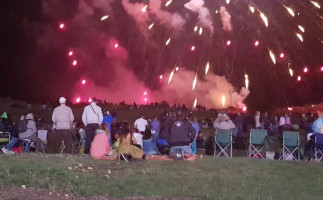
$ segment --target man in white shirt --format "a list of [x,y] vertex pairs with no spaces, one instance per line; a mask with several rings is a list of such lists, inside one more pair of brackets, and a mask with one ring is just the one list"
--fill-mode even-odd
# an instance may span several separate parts
[[70,154],[71,153],[72,141],[71,124],[72,125],[74,118],[73,112],[72,111],[70,107],[66,106],[66,100],[63,96],[59,100],[60,106],[56,107],[53,112],[52,116],[52,120],[55,126],[57,135],[57,142],[58,140],[57,148],[59,148],[62,140],[64,140],[64,144],[66,148],[66,153]]
[[143,115],[135,121],[134,126],[136,128],[143,134],[146,129],[146,128],[148,125],[148,123],[146,119],[145,120]]
[[83,112],[82,119],[83,122],[86,127],[86,132],[85,147],[84,154],[89,154],[89,153],[93,139],[94,138],[96,129],[98,129],[100,124],[102,123],[103,117],[102,111],[101,107],[97,106],[96,104],[97,100],[96,98],[92,98],[92,100],[91,104],[85,107]]

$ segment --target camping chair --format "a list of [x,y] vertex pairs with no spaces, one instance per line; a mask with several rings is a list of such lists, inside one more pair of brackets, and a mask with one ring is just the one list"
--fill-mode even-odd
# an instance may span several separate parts
[[315,137],[315,160],[316,162],[320,162],[322,160],[323,156],[323,134],[316,134]]
[[[215,140],[214,153],[214,157],[218,157],[222,154],[226,157],[232,158],[232,131],[231,129],[225,130],[227,129],[216,129]],[[216,147],[217,147],[221,150],[220,151],[217,155],[216,151]],[[229,151],[229,155],[226,151],[227,148]]]
[[255,129],[250,129],[250,135],[249,152],[248,157],[251,158],[259,158],[266,159],[266,156],[263,156],[262,152],[266,151],[265,150],[265,142],[267,135],[267,130]]
[[0,132],[0,144],[6,144],[10,141],[11,137],[10,139],[10,133],[8,132]]
[[[300,160],[299,145],[300,138],[299,137],[299,132],[291,131],[283,131],[283,154],[280,158],[280,159],[285,160]],[[297,153],[297,157],[293,155],[295,154],[293,153]]]

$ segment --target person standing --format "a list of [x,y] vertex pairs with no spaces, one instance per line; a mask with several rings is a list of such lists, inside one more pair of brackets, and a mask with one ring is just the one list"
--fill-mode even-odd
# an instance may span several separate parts
[[73,142],[71,128],[74,120],[74,116],[71,108],[67,106],[66,105],[66,98],[62,97],[59,100],[60,106],[56,107],[53,112],[52,116],[52,120],[55,126],[57,135],[57,140],[58,142],[57,147],[59,148],[61,141],[64,140],[64,144],[66,148],[66,153],[70,154],[72,149],[72,140]]
[[255,128],[257,129],[261,129],[260,118],[260,113],[261,112],[257,111],[254,118],[255,120]]
[[148,125],[148,123],[146,119],[144,119],[144,115],[143,115],[135,121],[134,126],[136,128],[140,131],[138,132],[141,132],[141,134],[145,134],[144,133]]
[[97,99],[93,97],[91,104],[85,107],[83,112],[82,119],[83,122],[86,127],[86,131],[85,146],[84,154],[89,154],[91,148],[91,144],[95,135],[96,128],[97,129],[98,129],[103,120],[102,108],[96,105],[97,101]]

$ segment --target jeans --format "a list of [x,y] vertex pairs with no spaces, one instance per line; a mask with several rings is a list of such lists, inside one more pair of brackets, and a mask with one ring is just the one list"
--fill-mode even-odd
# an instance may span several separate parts
[[197,153],[196,140],[194,140],[191,144],[192,153],[195,154]]
[[5,146],[5,148],[12,151],[13,149],[13,148],[18,141],[18,138],[14,137],[11,137],[11,139],[9,143]]

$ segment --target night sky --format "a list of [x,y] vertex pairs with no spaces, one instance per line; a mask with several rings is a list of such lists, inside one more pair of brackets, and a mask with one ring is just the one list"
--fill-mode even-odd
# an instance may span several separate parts
[[[39,103],[56,101],[58,97],[65,96],[73,100],[80,86],[80,81],[85,79],[95,85],[97,91],[101,88],[116,91],[123,86],[121,82],[132,77],[127,75],[128,70],[151,91],[159,91],[162,86],[160,75],[167,76],[176,66],[196,74],[202,80],[204,79],[205,63],[210,62],[210,73],[225,77],[238,92],[244,85],[244,75],[248,74],[250,82],[250,94],[245,102],[249,107],[263,109],[319,103],[323,103],[323,74],[320,70],[323,65],[323,10],[316,7],[308,0],[262,0],[231,0],[228,5],[225,0],[205,0],[204,8],[208,8],[212,28],[209,28],[199,20],[199,14],[185,7],[189,0],[176,0],[166,7],[166,1],[162,0],[160,10],[156,11],[149,7],[145,13],[136,13],[132,15],[124,6],[126,5],[142,8],[142,5],[149,4],[148,0],[137,1],[123,0],[42,0],[2,0],[0,8],[1,37],[0,54],[1,78],[0,93],[1,97],[9,97]],[[231,17],[232,30],[225,30],[219,9],[224,6]],[[162,17],[176,14],[184,22],[174,26]],[[269,25],[267,28],[261,19],[259,11],[263,12],[268,17]],[[276,55],[276,64],[273,63],[269,55],[269,49]],[[203,28],[202,36],[193,30],[196,25]],[[120,45],[115,52],[106,46]],[[72,58],[66,55],[71,49],[76,56]],[[294,11],[295,17],[288,13],[286,7],[290,8]],[[301,34],[304,40],[302,43],[295,33]],[[255,13],[250,12],[249,5],[256,9]],[[100,21],[103,15],[109,15],[108,19]],[[65,29],[59,29],[59,23],[64,23]],[[74,58],[78,63],[76,67],[71,64]],[[294,74],[291,78],[288,66],[293,70]],[[170,45],[164,45],[168,38],[171,38]],[[300,31],[298,24],[305,28],[305,32]],[[303,72],[305,65],[309,70],[308,74]],[[119,67],[126,70],[120,76]],[[148,31],[148,26],[155,22],[153,28]],[[254,46],[254,41],[259,41],[259,47]],[[132,94],[120,92],[120,96]],[[196,51],[189,50],[194,44]],[[316,0],[322,7],[323,1]],[[280,53],[284,53],[284,58],[279,57]],[[297,76],[301,76],[301,81],[297,81]],[[227,46],[228,39],[232,43]],[[193,80],[189,80],[190,88]]]

